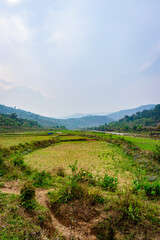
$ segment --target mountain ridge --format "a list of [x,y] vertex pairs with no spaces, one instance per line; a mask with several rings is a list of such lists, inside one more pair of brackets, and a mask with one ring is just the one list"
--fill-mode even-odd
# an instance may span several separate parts
[[75,129],[84,128],[102,125],[115,121],[115,118],[121,115],[122,117],[119,117],[119,119],[123,117],[130,114],[128,113],[131,112],[130,116],[131,115],[140,109],[145,110],[153,108],[156,105],[152,104],[141,106],[140,107],[132,109],[123,110],[107,115],[103,116],[95,115],[91,115],[83,116],[79,118],[73,118],[63,119],[47,117],[27,111],[10,107],[4,105],[0,105],[0,113],[9,114],[16,113],[19,118],[22,118],[30,120],[37,121],[39,125],[43,126],[41,127],[51,128],[59,126],[64,126],[69,129]]

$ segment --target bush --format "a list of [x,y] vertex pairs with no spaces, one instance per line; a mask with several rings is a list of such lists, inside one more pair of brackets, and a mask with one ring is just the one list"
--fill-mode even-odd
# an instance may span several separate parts
[[34,208],[35,206],[35,189],[33,185],[30,183],[28,182],[24,184],[21,190],[20,198],[21,200],[22,205],[28,209],[30,208]]
[[101,185],[102,189],[103,188],[106,190],[115,191],[117,188],[118,182],[118,178],[111,177],[107,175],[106,174],[102,180]]
[[49,172],[41,171],[43,172],[39,172],[35,173],[34,178],[33,176],[34,183],[32,184],[36,187],[45,187],[52,186],[53,180],[53,179],[50,173]]
[[156,181],[153,182],[145,181],[136,180],[132,183],[134,183],[134,191],[138,191],[143,189],[144,190],[146,195],[151,198],[153,198],[157,196],[160,196],[160,182]]
[[154,159],[158,161],[159,163],[160,161],[160,146],[158,145],[156,145],[156,149],[154,153],[153,154]]
[[83,189],[80,185],[75,182],[70,182],[68,183],[57,191],[49,192],[49,195],[51,203],[52,206],[59,205],[63,203],[66,203],[73,200],[77,199],[81,199],[83,195],[84,190]]
[[0,167],[2,165],[4,160],[1,153],[0,154]]
[[65,177],[66,173],[65,175],[65,169],[63,167],[59,167],[52,170],[56,173],[57,176],[61,177]]
[[23,155],[18,154],[14,156],[13,161],[13,162],[15,166],[24,167],[25,166],[23,157],[21,156]]
[[81,168],[78,172],[73,175],[73,180],[79,182],[85,183],[86,182],[92,185],[95,185],[96,183],[96,181],[93,176],[92,173],[91,173],[88,171]]

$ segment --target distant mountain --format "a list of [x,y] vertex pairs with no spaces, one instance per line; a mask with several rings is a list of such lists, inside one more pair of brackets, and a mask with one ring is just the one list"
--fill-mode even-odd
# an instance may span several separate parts
[[96,112],[94,113],[85,113],[87,114],[81,113],[76,113],[71,115],[65,116],[62,118],[65,119],[76,118],[80,118],[88,116],[106,116],[110,113],[108,112]]
[[22,118],[30,120],[37,121],[39,125],[43,126],[44,127],[48,127],[50,128],[58,126],[64,126],[69,129],[88,128],[86,127],[98,126],[102,124],[108,123],[114,120],[106,116],[88,116],[80,118],[61,119],[52,118],[48,117],[41,116],[30,112],[19,109],[14,108],[5,106],[6,105],[0,105],[0,113],[9,114],[16,113],[19,118]]
[[[104,125],[114,121],[114,120],[122,118],[126,115],[130,116],[134,113],[148,109],[152,109],[155,105],[151,104],[153,105],[140,106],[142,107],[131,109],[125,110],[110,114],[106,116],[90,115],[81,117],[77,118],[74,114],[74,118],[62,119],[53,118],[49,117],[46,117],[23,110],[5,106],[6,105],[0,105],[0,113],[9,114],[16,113],[18,118],[21,118],[36,121],[40,125],[43,127],[51,128],[59,126],[64,126],[69,129],[75,129],[91,127],[95,126]],[[80,113],[79,117],[80,115],[82,116]]]
[[94,116],[90,115],[85,117],[79,118],[72,118],[64,120],[63,121],[63,125],[64,125],[69,129],[88,128],[87,127],[99,126],[99,125],[107,123],[107,124],[113,121],[113,119],[112,119],[107,116]]
[[63,117],[63,119],[77,118],[80,118],[85,117],[93,114],[86,114],[80,113],[77,113]]
[[131,116],[133,114],[137,114],[135,113],[140,112],[144,110],[149,110],[153,109],[156,105],[154,104],[150,104],[148,105],[144,105],[137,108],[130,109],[118,111],[119,112],[115,112],[108,115],[107,116],[111,118],[115,121],[117,121],[122,118],[126,115]]

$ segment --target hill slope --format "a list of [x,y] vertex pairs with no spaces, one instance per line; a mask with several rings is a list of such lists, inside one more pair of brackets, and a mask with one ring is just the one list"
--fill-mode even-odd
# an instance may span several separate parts
[[9,114],[16,113],[19,118],[24,118],[30,120],[37,121],[39,125],[43,126],[44,127],[49,127],[64,126],[68,128],[69,129],[83,128],[95,126],[99,126],[99,125],[107,123],[107,124],[112,121],[114,120],[106,116],[88,116],[80,118],[61,119],[52,118],[48,117],[41,116],[30,112],[5,106],[4,105],[0,105],[0,113]]
[[12,129],[15,128],[17,129],[22,128],[38,128],[40,127],[36,121],[24,119],[22,118],[17,118],[17,115],[14,113],[13,113],[9,115],[7,114],[0,114],[0,128]]
[[110,123],[109,125],[104,125],[97,127],[99,128],[95,128],[96,130],[105,131],[115,131],[126,130],[124,131],[133,130],[142,130],[143,127],[143,131],[144,130],[150,127],[157,127],[160,123],[160,104],[157,104],[154,109],[150,110],[144,110],[141,112],[136,112],[138,113],[131,115],[133,116],[126,116],[118,121]]
[[140,112],[144,110],[150,110],[154,108],[155,106],[155,104],[151,104],[147,105],[144,105],[137,108],[130,109],[118,111],[119,112],[112,113],[106,116],[113,118],[112,119],[116,121],[117,121],[122,118],[126,115],[131,116],[133,114],[137,114],[135,113]]

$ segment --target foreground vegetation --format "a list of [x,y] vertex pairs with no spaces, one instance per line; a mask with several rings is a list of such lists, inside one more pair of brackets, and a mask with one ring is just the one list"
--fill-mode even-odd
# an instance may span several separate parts
[[46,133],[11,134],[13,135],[3,134],[0,138],[1,143],[0,152],[0,212],[1,216],[0,235],[0,239],[94,239],[115,239],[119,240],[144,239],[158,239],[160,235],[160,204],[160,157],[159,140],[151,139],[119,136],[103,133],[94,132],[72,131],[63,130],[61,133],[53,132],[53,136]]

